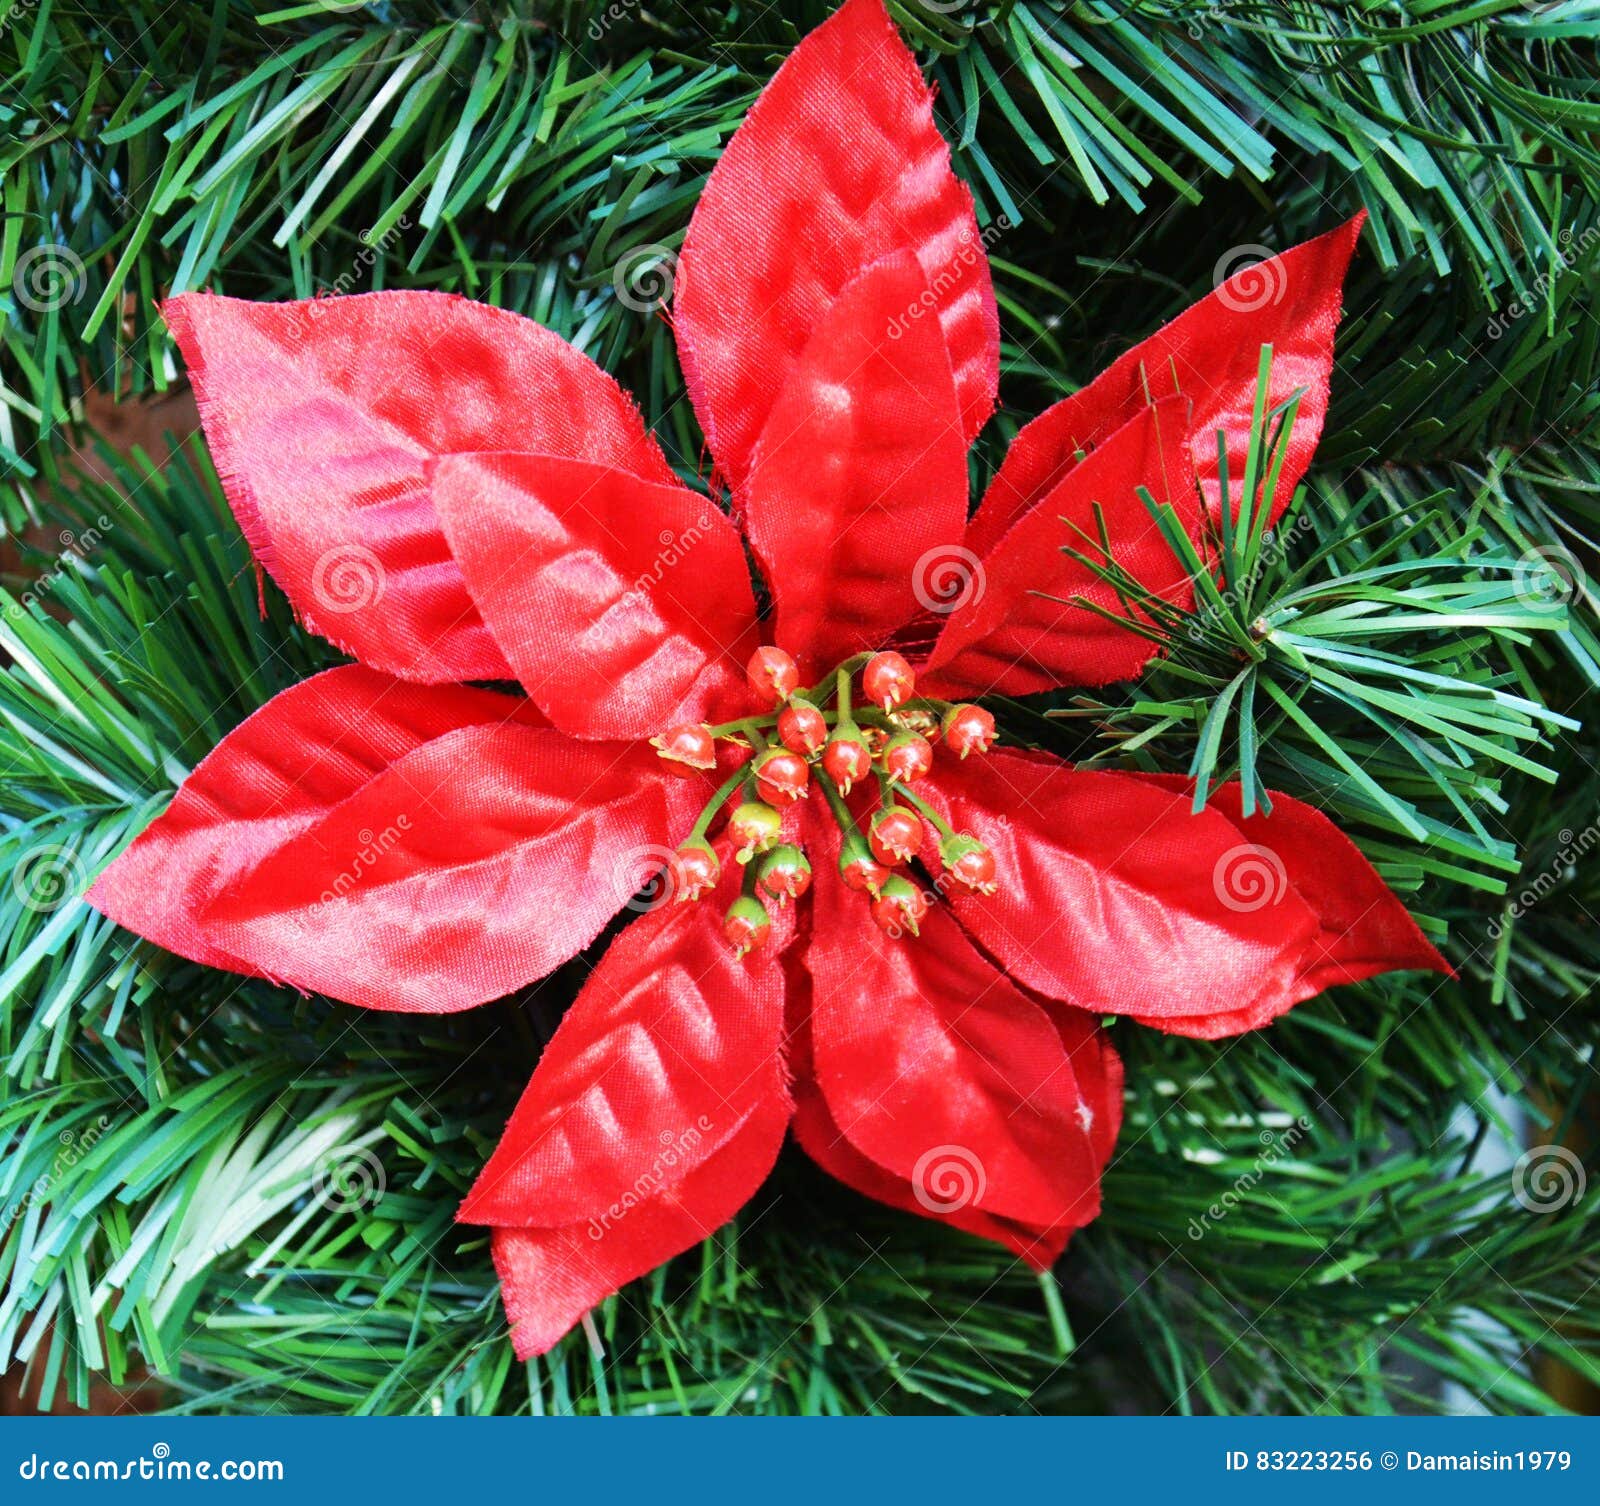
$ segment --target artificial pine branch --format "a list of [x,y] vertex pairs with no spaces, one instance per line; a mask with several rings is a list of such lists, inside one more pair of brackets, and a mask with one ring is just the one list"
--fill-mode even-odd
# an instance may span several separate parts
[[979,480],[1019,424],[1206,288],[1225,254],[1258,239],[1281,245],[1364,203],[1376,221],[1350,300],[1321,458],[1293,512],[1233,564],[1249,591],[1162,626],[1173,652],[1129,691],[1001,710],[1014,732],[1096,761],[1251,782],[1330,806],[1443,943],[1461,976],[1441,989],[1390,978],[1307,1002],[1265,1034],[1213,1045],[1116,1027],[1129,1070],[1129,1134],[1106,1180],[1107,1210],[1062,1267],[1064,1327],[1031,1277],[991,1248],[872,1206],[788,1161],[742,1222],[604,1306],[604,1364],[576,1337],[527,1367],[511,1362],[483,1238],[449,1220],[595,950],[517,1000],[418,1026],[307,999],[161,955],[70,900],[231,725],[331,658],[268,587],[263,619],[247,554],[198,443],[164,466],[107,457],[109,481],[73,481],[66,443],[84,383],[135,393],[176,379],[154,299],[202,283],[259,299],[397,286],[453,288],[521,311],[574,338],[669,418],[665,438],[686,475],[701,452],[666,329],[613,275],[675,248],[703,177],[772,65],[824,8],[533,6],[259,8],[185,0],[176,7],[39,5],[6,27],[4,280],[40,245],[69,247],[83,273],[51,311],[12,300],[0,345],[10,520],[43,526],[0,602],[0,937],[0,1354],[81,1401],[92,1378],[158,1368],[186,1410],[430,1412],[1065,1410],[1358,1411],[1437,1405],[1448,1378],[1497,1411],[1548,1409],[1528,1375],[1534,1351],[1599,1376],[1594,1343],[1566,1325],[1594,1308],[1600,1244],[1594,1195],[1550,1217],[1525,1212],[1484,1158],[1520,1112],[1540,1143],[1593,1135],[1596,748],[1581,723],[1600,672],[1595,606],[1581,579],[1563,603],[1529,592],[1543,548],[1589,563],[1600,480],[1596,417],[1594,7],[973,4],[957,14],[897,7],[925,44],[959,165],[989,217],[1005,328],[1003,410],[978,448]]

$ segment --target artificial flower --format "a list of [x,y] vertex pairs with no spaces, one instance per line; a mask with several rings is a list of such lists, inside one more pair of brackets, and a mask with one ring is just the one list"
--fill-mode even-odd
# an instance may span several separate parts
[[[1042,1268],[1099,1208],[1099,1179],[1118,1130],[1121,1067],[1097,1018],[1112,1013],[1201,1038],[1257,1027],[1330,984],[1442,961],[1360,853],[1323,815],[1283,795],[1248,817],[1231,785],[1194,815],[1181,780],[1074,768],[1045,753],[1001,745],[980,697],[1131,678],[1154,652],[1099,575],[1060,546],[1093,534],[1098,506],[1117,566],[1180,607],[1194,589],[1137,493],[1142,487],[1202,540],[1220,503],[1216,434],[1236,464],[1248,443],[1259,347],[1274,345],[1272,402],[1299,389],[1301,405],[1271,508],[1281,512],[1307,464],[1323,419],[1343,275],[1361,226],[1355,220],[1252,271],[1279,290],[1263,301],[1232,280],[1023,429],[970,521],[966,449],[995,406],[997,309],[970,194],[953,174],[922,77],[878,0],[848,0],[780,68],[712,173],[683,243],[672,315],[684,374],[734,515],[676,477],[628,396],[584,354],[537,324],[451,296],[401,291],[270,306],[189,293],[166,304],[229,498],[255,554],[306,623],[358,659],[283,693],[224,738],[91,893],[117,921],[184,956],[377,1009],[449,1012],[508,994],[582,951],[625,903],[644,910],[607,949],[557,1031],[460,1217],[489,1227],[519,1354],[545,1351],[596,1302],[730,1219],[770,1170],[787,1130],[828,1171],[871,1196],[999,1241]],[[758,620],[747,547],[772,603]],[[463,682],[517,682],[516,695]]]

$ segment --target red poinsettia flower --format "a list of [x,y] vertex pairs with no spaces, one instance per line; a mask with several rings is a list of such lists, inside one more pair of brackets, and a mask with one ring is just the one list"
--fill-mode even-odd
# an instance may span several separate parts
[[[624,392],[574,347],[534,323],[450,296],[397,292],[273,306],[188,294],[167,304],[231,503],[256,555],[307,624],[359,659],[283,693],[229,734],[91,892],[105,913],[182,956],[388,1011],[455,1011],[507,994],[580,952],[626,902],[643,910],[605,954],[555,1034],[461,1218],[490,1227],[519,1354],[546,1350],[595,1302],[727,1221],[769,1172],[786,1130],[828,1171],[873,1197],[1000,1241],[1042,1268],[1097,1211],[1099,1178],[1118,1130],[1121,1067],[1095,1017],[1111,1013],[1200,1038],[1254,1028],[1333,983],[1443,962],[1357,850],[1319,813],[1282,795],[1251,816],[1231,786],[1193,815],[1181,780],[1075,769],[1043,753],[1000,747],[978,697],[1125,679],[1149,659],[1149,640],[1070,601],[1118,599],[1062,547],[1102,509],[1117,564],[1174,603],[1192,589],[1135,492],[1144,486],[1202,537],[1218,504],[1217,432],[1238,472],[1247,443],[1259,347],[1274,345],[1271,401],[1304,393],[1273,513],[1299,482],[1323,421],[1342,280],[1359,220],[1230,281],[1024,429],[969,523],[965,451],[996,401],[997,311],[970,195],[953,174],[922,77],[878,0],[851,0],[780,68],[712,174],[681,249],[673,320],[688,385],[740,525],[676,477]],[[759,622],[745,546],[771,591],[771,621]],[[646,904],[634,892],[664,862],[669,882]],[[466,682],[520,682],[520,696],[466,686]]]

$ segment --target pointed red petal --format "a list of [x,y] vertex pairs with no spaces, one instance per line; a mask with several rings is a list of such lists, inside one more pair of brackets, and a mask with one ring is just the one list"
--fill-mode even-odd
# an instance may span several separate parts
[[1446,967],[1401,905],[1351,843],[1329,822],[1284,796],[1274,796],[1275,816],[1236,824],[1219,801],[1192,815],[1184,780],[1078,770],[1046,755],[1001,751],[940,768],[936,794],[952,824],[991,845],[1003,882],[996,896],[952,900],[962,924],[1024,986],[1092,1012],[1128,1014],[1173,1033],[1212,1038],[1260,1025],[1331,984],[1388,970]]
[[680,485],[650,482],[623,470],[546,456],[504,452],[446,457],[429,468],[435,504],[470,593],[528,694],[562,729],[580,737],[643,738],[675,722],[720,718],[745,709],[744,666],[753,645],[755,609],[743,547],[735,530],[711,500]]
[[1020,432],[973,520],[966,547],[982,555],[1000,539],[1015,520],[1056,487],[1077,462],[1077,452],[1103,442],[1150,400],[1179,392],[1193,403],[1188,432],[1211,516],[1221,514],[1216,431],[1226,432],[1229,473],[1235,497],[1244,471],[1262,344],[1274,346],[1268,407],[1304,388],[1273,502],[1272,517],[1279,516],[1311,460],[1324,423],[1344,277],[1366,215],[1359,214],[1335,230],[1237,272],[1155,334],[1128,351],[1085,388],[1047,410]]
[[495,1229],[492,1248],[518,1359],[545,1353],[595,1305],[668,1259],[707,1238],[731,1218],[758,1189],[774,1165],[791,1111],[786,1096],[779,1094],[753,1109],[726,1143],[677,1184],[630,1204],[619,1204],[616,1214],[558,1228],[523,1227]]
[[255,975],[262,970],[226,949],[205,917],[207,907],[226,887],[296,838],[392,763],[426,744],[464,727],[542,721],[532,704],[493,693],[459,687],[418,687],[361,666],[344,666],[319,674],[285,691],[240,724],[193,770],[167,809],[102,873],[87,899],[113,920],[170,951],[206,965]]
[[[853,1189],[886,1205],[949,1225],[1006,1246],[1036,1269],[1047,1269],[1058,1258],[1072,1232],[1091,1220],[1098,1208],[1098,1196],[1075,1198],[1071,1217],[1044,1229],[988,1213],[976,1202],[965,1203],[949,1194],[964,1186],[976,1186],[958,1175],[964,1169],[953,1162],[931,1168],[920,1186],[886,1169],[863,1153],[842,1133],[814,1076],[809,1027],[810,999],[807,977],[804,1003],[790,1013],[797,1022],[791,1033],[790,1059],[794,1077],[795,1110],[792,1126],[797,1143],[824,1170]],[[1079,1093],[1079,1120],[1088,1130],[1097,1166],[1104,1167],[1121,1119],[1121,1064],[1090,1018],[1075,1011],[1057,1010],[1067,1024],[1057,1023]],[[1076,1021],[1083,1021],[1094,1035],[1086,1036]]]
[[292,303],[260,304],[202,294],[181,294],[162,307],[189,368],[209,444],[235,512],[259,560],[283,588],[306,625],[372,667],[424,682],[510,678],[506,661],[479,617],[440,529],[423,472],[428,458],[453,452],[519,448],[617,467],[663,483],[672,476],[631,401],[605,372],[555,334],[526,319],[446,294],[394,291]]
[[619,1202],[631,1205],[680,1180],[726,1145],[756,1106],[783,1096],[783,969],[771,946],[740,961],[721,936],[719,916],[739,885],[730,875],[722,904],[666,902],[631,924],[606,952],[544,1052],[499,1144],[458,1215],[465,1222],[503,1226],[566,1225],[597,1217]]
[[805,675],[820,673],[856,651],[880,645],[919,609],[917,563],[931,545],[960,538],[965,516],[967,485],[965,446],[938,326],[932,318],[911,324],[897,341],[889,338],[891,324],[926,288],[914,256],[904,253],[877,263],[855,280],[825,314],[774,406],[755,453],[747,488],[747,533],[774,591],[779,642],[798,658]]
[[[1274,898],[1284,883],[1313,912],[1318,926],[1297,962],[1287,1004],[1282,993],[1263,991],[1231,1012],[1218,1012],[1192,1030],[1160,1017],[1141,1018],[1139,1022],[1172,1032],[1214,1038],[1262,1027],[1296,1002],[1334,986],[1401,969],[1454,972],[1354,844],[1321,812],[1282,793],[1271,793],[1272,815],[1242,816],[1242,791],[1236,783],[1215,790],[1208,803],[1234,823],[1242,838],[1218,873],[1227,900],[1269,917],[1284,901]],[[1190,783],[1181,777],[1145,776],[1189,797]]]
[[1065,545],[1102,563],[1108,557],[1099,545],[1101,520],[1111,546],[1109,558],[1146,588],[1184,609],[1193,603],[1193,582],[1137,492],[1145,487],[1156,502],[1170,504],[1193,537],[1201,532],[1201,513],[1186,431],[1187,406],[1182,399],[1169,399],[1143,410],[1072,469],[1038,506],[1019,518],[974,570],[947,617],[924,676],[928,693],[956,698],[994,693],[1021,695],[1065,685],[1099,685],[1135,676],[1158,650],[1157,643],[1072,602],[1081,596],[1124,618],[1130,611],[1109,584],[1062,550]]
[[643,863],[692,815],[696,786],[662,776],[657,758],[642,744],[581,743],[551,729],[509,725],[465,727],[428,742],[371,774],[345,800],[296,833],[215,899],[200,919],[217,944],[271,977],[370,1008],[431,1013],[463,1009],[504,995],[564,962],[590,943],[639,885]]
[[816,1080],[838,1127],[857,1150],[922,1193],[919,1201],[936,1209],[976,1208],[1041,1228],[1089,1221],[1098,1207],[1096,1164],[1079,1109],[1079,1094],[1061,1039],[1044,1012],[979,955],[942,904],[931,907],[916,939],[892,940],[867,925],[863,906],[832,875],[818,872],[814,934],[805,958],[813,983],[811,1034]]
[[993,408],[998,368],[998,324],[986,252],[974,219],[971,194],[950,171],[949,152],[933,121],[930,91],[879,0],[850,0],[805,38],[778,71],[726,148],[695,208],[677,271],[674,313],[680,356],[697,412],[719,466],[739,490],[776,397],[823,317],[848,283],[872,262],[897,251],[914,252],[928,281],[929,302],[901,311],[905,321],[936,324],[950,355],[964,436],[970,441]]

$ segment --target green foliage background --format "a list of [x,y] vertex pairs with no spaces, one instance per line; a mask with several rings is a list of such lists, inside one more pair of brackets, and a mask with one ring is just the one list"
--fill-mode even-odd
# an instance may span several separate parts
[[[232,724],[331,657],[268,591],[267,615],[201,444],[74,485],[68,455],[85,386],[141,393],[179,380],[154,300],[199,284],[262,300],[402,286],[456,289],[535,317],[578,342],[634,390],[688,476],[701,449],[664,322],[618,298],[617,268],[645,276],[680,242],[701,182],[762,82],[825,5],[739,3],[249,5],[233,0],[39,0],[7,11],[0,40],[2,511],[15,541],[35,525],[0,618],[0,1358],[83,1400],[91,1379],[148,1364],[187,1410],[393,1412],[1080,1410],[1362,1412],[1464,1404],[1526,1412],[1555,1405],[1530,1379],[1541,1355],[1600,1380],[1600,1192],[1531,1212],[1513,1196],[1504,1145],[1595,1145],[1597,776],[1586,702],[1600,676],[1589,570],[1600,483],[1599,5],[1463,0],[1321,4],[1164,0],[894,5],[938,86],[942,120],[988,224],[1003,320],[1003,406],[973,461],[980,481],[1019,424],[1204,291],[1238,248],[1290,245],[1365,206],[1372,220],[1349,286],[1329,427],[1299,508],[1275,540],[1235,540],[1239,590],[1170,625],[1175,651],[1145,682],[1103,697],[1001,709],[1011,730],[1078,757],[1255,781],[1323,804],[1377,862],[1460,970],[1454,983],[1406,976],[1318,998],[1265,1033],[1209,1046],[1116,1025],[1129,1073],[1128,1123],[1106,1183],[1107,1210],[1044,1287],[992,1248],[871,1206],[789,1159],[736,1225],[605,1306],[603,1361],[577,1336],[530,1366],[512,1361],[483,1240],[450,1219],[586,966],[582,958],[518,999],[455,1018],[389,1019],[204,970],[130,941],[72,897]],[[344,1206],[313,1195],[330,1166],[382,1167],[383,1193]]]

